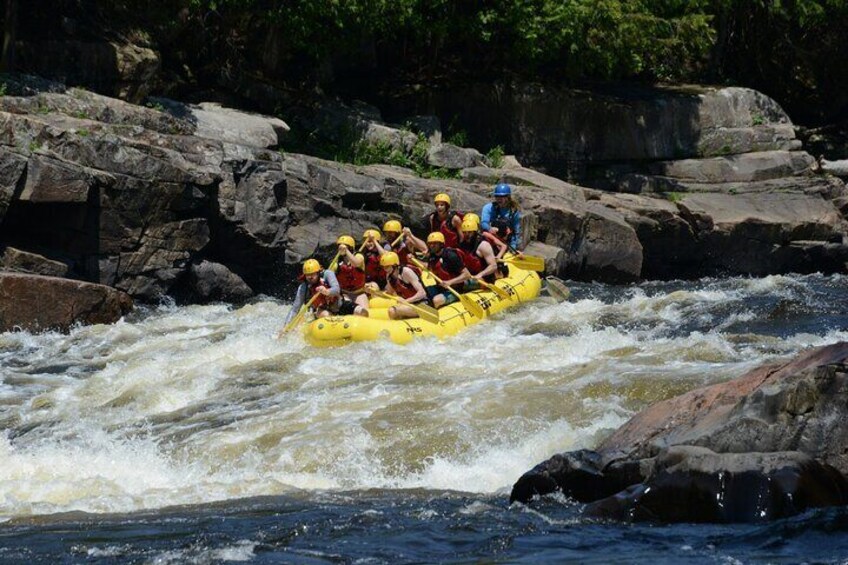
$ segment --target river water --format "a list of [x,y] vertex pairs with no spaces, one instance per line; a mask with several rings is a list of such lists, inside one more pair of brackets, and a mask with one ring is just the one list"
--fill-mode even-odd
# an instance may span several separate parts
[[623,525],[582,519],[579,505],[555,495],[526,506],[507,504],[512,483],[530,467],[560,451],[591,447],[643,407],[693,388],[733,378],[763,363],[792,356],[805,348],[848,339],[848,276],[794,275],[616,286],[573,283],[571,300],[563,304],[532,303],[443,341],[423,340],[404,347],[380,342],[330,349],[312,349],[298,336],[274,339],[290,304],[264,297],[238,309],[225,305],[143,308],[115,325],[80,327],[67,334],[0,333],[0,562],[277,563],[683,562],[747,563],[848,562],[848,510],[816,511],[768,525]]

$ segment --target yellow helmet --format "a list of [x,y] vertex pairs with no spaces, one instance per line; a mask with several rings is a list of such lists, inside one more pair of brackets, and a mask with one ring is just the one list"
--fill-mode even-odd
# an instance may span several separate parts
[[303,267],[303,274],[308,275],[320,272],[322,268],[319,262],[315,259],[309,259],[304,262]]
[[387,232],[400,233],[402,230],[402,225],[400,221],[396,220],[389,220],[384,223],[383,229],[383,233]]
[[369,237],[373,237],[375,241],[380,241],[382,237],[380,231],[372,228],[373,229],[367,229],[363,234],[363,239],[367,240]]
[[478,231],[479,227],[479,222],[473,218],[466,216],[463,220],[461,226],[461,232],[474,232]]
[[480,222],[480,218],[478,214],[471,212],[469,212],[464,215],[463,220],[467,220],[472,219],[477,222],[477,223],[479,227]]
[[381,256],[380,261],[380,265],[383,267],[396,266],[400,263],[398,254],[394,252],[387,252]]
[[351,249],[355,248],[356,244],[352,236],[347,235],[343,235],[338,238],[336,243],[339,245],[344,245]]
[[427,240],[427,244],[434,243],[434,242],[438,243],[445,244],[445,238],[443,233],[439,232],[433,232],[428,235]]
[[445,203],[449,206],[451,205],[451,199],[449,195],[445,193],[438,193],[434,198],[434,203],[444,202]]

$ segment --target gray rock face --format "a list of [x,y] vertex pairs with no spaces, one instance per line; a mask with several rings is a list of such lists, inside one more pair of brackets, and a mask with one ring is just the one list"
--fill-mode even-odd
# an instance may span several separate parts
[[3,269],[8,271],[23,272],[48,276],[59,277],[64,277],[68,274],[69,268],[67,264],[60,261],[51,260],[41,255],[24,251],[11,247],[7,247],[2,258],[2,265]]
[[812,349],[787,362],[760,367],[737,379],[693,391],[656,404],[639,413],[600,444],[597,452],[583,451],[557,455],[522,476],[513,487],[512,500],[523,501],[558,490],[581,501],[594,501],[586,510],[592,515],[623,519],[643,519],[665,521],[757,521],[787,516],[808,508],[848,503],[848,431],[848,373],[845,368],[848,357],[848,342]]
[[[337,235],[348,232],[358,239],[366,228],[379,227],[391,216],[422,233],[436,193],[449,192],[457,210],[480,212],[495,182],[511,182],[521,207],[524,244],[534,243],[556,275],[586,280],[633,281],[643,278],[842,270],[848,259],[846,222],[839,208],[846,189],[836,178],[804,173],[808,155],[775,147],[768,153],[658,162],[657,176],[686,184],[687,191],[669,194],[612,194],[575,185],[514,163],[508,168],[488,168],[476,151],[440,144],[466,161],[441,165],[461,167],[461,180],[420,179],[411,170],[385,165],[358,167],[272,150],[286,127],[281,120],[206,106],[192,107],[175,103],[168,113],[75,89],[64,91],[48,84],[44,93],[0,100],[0,244],[67,265],[67,277],[114,286],[144,301],[199,285],[192,268],[206,260],[223,265],[253,291],[275,293],[296,270],[294,263],[314,254],[330,257]],[[418,140],[414,133],[384,125],[376,108],[325,103],[317,114],[340,127],[355,127],[360,134],[371,132],[403,147]],[[755,110],[777,128],[784,118],[764,100],[736,91],[719,103],[736,107],[742,117],[715,110],[703,116],[704,128],[738,128]],[[689,94],[675,97],[677,105],[691,102]],[[695,189],[713,186],[717,180],[727,190]],[[15,92],[34,92],[22,82]]]
[[239,276],[232,272],[225,265],[204,260],[200,263],[191,267],[188,290],[194,294],[193,299],[198,302],[225,301],[232,302],[242,301],[253,296],[253,291]]
[[482,164],[484,159],[481,153],[475,149],[458,147],[449,143],[439,143],[441,144],[432,145],[427,155],[427,162],[433,166],[453,170],[463,169],[477,166]]

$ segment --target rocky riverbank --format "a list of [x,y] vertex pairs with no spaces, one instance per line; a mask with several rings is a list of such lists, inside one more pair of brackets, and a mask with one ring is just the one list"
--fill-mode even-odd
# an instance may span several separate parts
[[[381,164],[357,166],[279,150],[290,137],[307,128],[331,135],[343,129],[356,134],[358,142],[384,147],[402,147],[422,137],[383,121],[377,109],[325,101],[278,119],[208,104],[192,105],[157,98],[142,106],[54,83],[21,77],[6,80],[6,96],[0,97],[0,238],[4,269],[94,283],[117,289],[138,301],[153,302],[170,295],[191,302],[244,300],[260,292],[282,296],[303,257],[329,255],[338,233],[359,233],[392,217],[421,231],[434,194],[448,191],[459,209],[479,210],[495,181],[513,182],[524,212],[524,230],[529,252],[546,257],[550,273],[572,279],[611,282],[713,275],[844,271],[848,257],[845,186],[838,178],[812,172],[813,158],[802,150],[787,116],[769,98],[744,88],[700,89],[696,94],[653,90],[652,97],[580,97],[573,109],[567,102],[578,95],[560,93],[561,113],[525,111],[514,146],[520,156],[575,162],[575,145],[582,138],[585,159],[631,163],[626,169],[610,166],[615,178],[594,188],[572,184],[506,159],[499,169],[475,150],[441,142],[438,117],[408,119],[422,125],[427,163],[452,178],[423,178],[411,169]],[[25,311],[1,325],[27,327]],[[577,124],[576,118],[595,115],[600,121]],[[537,136],[544,115],[550,134]],[[600,119],[614,105],[615,120]],[[659,142],[677,131],[677,142]],[[587,145],[584,138],[591,131],[599,131]]]

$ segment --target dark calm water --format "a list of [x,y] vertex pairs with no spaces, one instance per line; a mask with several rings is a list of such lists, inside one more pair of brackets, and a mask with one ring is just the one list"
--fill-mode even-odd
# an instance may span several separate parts
[[225,306],[154,308],[115,325],[80,328],[68,335],[12,333],[0,337],[0,563],[563,563],[848,563],[848,509],[829,509],[763,525],[660,525],[604,523],[580,518],[581,506],[556,495],[525,505],[508,506],[509,488],[522,472],[556,452],[592,446],[643,407],[698,386],[733,378],[756,366],[848,337],[848,276],[809,276],[717,279],[625,286],[573,285],[572,301],[558,305],[532,304],[443,342],[425,341],[404,348],[381,342],[331,350],[310,349],[297,337],[278,342],[273,338],[289,306],[268,299],[235,310]]

